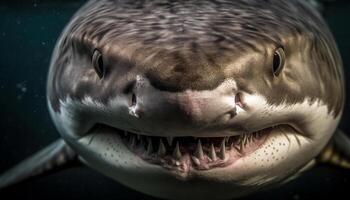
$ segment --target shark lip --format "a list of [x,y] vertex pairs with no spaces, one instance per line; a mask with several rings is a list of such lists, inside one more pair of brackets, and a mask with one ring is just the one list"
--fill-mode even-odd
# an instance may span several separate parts
[[279,125],[262,129],[254,132],[233,136],[211,137],[195,137],[191,136],[171,137],[149,136],[138,134],[101,124],[96,124],[100,128],[114,129],[112,131],[117,133],[120,139],[124,144],[134,155],[151,164],[162,166],[163,168],[180,173],[185,173],[191,170],[209,170],[214,168],[225,167],[229,166],[239,159],[248,155],[260,148],[260,147],[266,140],[272,131],[287,126],[291,128],[289,125]]

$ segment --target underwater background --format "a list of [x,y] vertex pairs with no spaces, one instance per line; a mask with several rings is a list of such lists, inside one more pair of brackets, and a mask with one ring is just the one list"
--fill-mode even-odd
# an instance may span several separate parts
[[[54,127],[48,112],[46,98],[46,80],[51,54],[56,41],[63,28],[74,13],[85,1],[79,0],[75,1],[53,0],[32,1],[0,0],[0,174],[17,163],[59,138],[59,134]],[[55,174],[25,182],[6,189],[0,192],[0,199],[35,198],[50,198],[121,199],[154,199],[153,197],[147,196],[125,187],[109,178],[85,166],[72,168]],[[294,200],[305,199],[343,197],[340,199],[350,199],[350,171],[329,166],[321,165],[310,170],[295,180],[277,188],[264,191],[246,197],[243,199],[290,199]],[[350,58],[350,1],[335,0],[327,3],[323,14],[334,35],[341,53],[344,63],[345,79],[347,83],[347,100],[340,128],[350,136],[350,101],[349,97],[350,91]]]

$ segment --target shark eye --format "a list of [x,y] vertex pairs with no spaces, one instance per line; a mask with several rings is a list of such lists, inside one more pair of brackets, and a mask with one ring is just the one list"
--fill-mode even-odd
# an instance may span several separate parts
[[102,79],[103,78],[105,73],[105,69],[104,67],[102,55],[100,51],[99,50],[95,50],[92,57],[92,63],[95,70],[100,79]]
[[283,48],[279,47],[279,48],[275,50],[273,58],[273,64],[272,69],[273,67],[273,72],[274,76],[278,76],[282,70],[284,66],[285,62],[285,54]]

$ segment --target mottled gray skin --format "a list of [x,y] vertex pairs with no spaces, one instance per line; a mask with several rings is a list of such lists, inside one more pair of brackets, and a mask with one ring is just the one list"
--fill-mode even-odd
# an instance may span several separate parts
[[[63,99],[67,96],[80,99],[87,94],[105,101],[123,91],[129,83],[135,81],[136,74],[144,74],[156,88],[168,91],[182,91],[188,88],[198,90],[213,89],[229,77],[239,78],[238,87],[249,91],[262,90],[272,104],[278,104],[284,101],[291,103],[301,102],[307,96],[316,99],[323,99],[335,115],[339,113],[343,104],[341,68],[342,64],[333,39],[326,25],[318,13],[302,1],[249,1],[176,1],[172,2],[144,1],[92,1],[82,8],[75,16],[62,36],[62,40],[58,45],[57,54],[53,61],[55,65],[49,78],[49,86],[48,95],[55,110],[59,111],[58,99]],[[301,84],[302,90],[291,88],[287,82],[278,82],[271,77],[270,68],[256,66],[261,65],[270,66],[271,59],[257,63],[253,60],[239,72],[225,73],[225,68],[246,53],[257,52],[261,54],[267,54],[278,46],[284,46],[287,56],[301,56],[304,62],[308,62],[310,74],[305,73],[305,69],[293,69],[293,74],[288,74],[288,78]],[[91,66],[91,56],[94,49],[102,50],[109,69],[108,75],[102,83],[94,73],[88,74],[87,67]],[[90,81],[83,81],[76,76],[88,76]],[[64,67],[72,62],[80,66]],[[322,87],[318,86],[324,82],[329,83]],[[266,87],[272,84],[276,87]],[[252,84],[247,84],[247,79]],[[332,98],[340,95],[340,98]]]
[[[151,195],[167,198],[227,198],[238,197],[254,191],[284,182],[308,165],[327,143],[336,127],[342,112],[344,101],[344,84],[341,60],[332,36],[320,14],[303,0],[297,0],[173,1],[124,1],[101,0],[89,2],[78,11],[62,34],[53,55],[48,82],[48,100],[51,113],[56,125],[62,136],[86,164],[130,187]],[[296,130],[277,130],[273,132],[269,146],[265,145],[266,157],[257,153],[243,159],[234,166],[203,171],[190,170],[184,175],[145,162],[126,149],[111,131],[90,129],[98,123],[146,135],[167,136],[198,136],[215,137],[241,134],[280,124],[288,124]],[[279,77],[274,76],[271,69],[273,53],[279,47],[284,47],[287,61]],[[97,49],[102,53],[107,72],[101,80],[95,72],[91,61],[93,52]],[[232,119],[227,117],[227,113],[237,109],[224,99],[239,92],[243,94],[242,100],[246,107]],[[132,116],[130,101],[133,92],[138,100]],[[270,157],[279,147],[279,157]],[[283,142],[288,143],[288,148],[280,147]],[[287,136],[282,140],[282,132]]]

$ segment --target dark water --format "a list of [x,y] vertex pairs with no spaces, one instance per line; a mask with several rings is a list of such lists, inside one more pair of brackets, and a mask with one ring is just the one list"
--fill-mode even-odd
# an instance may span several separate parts
[[[81,5],[85,1],[27,1],[23,3],[1,0],[0,5],[0,114],[0,173],[45,146],[59,137],[48,114],[45,96],[46,78],[51,53],[56,40],[64,26],[72,15]],[[92,199],[102,198],[123,199],[127,198],[148,199],[152,198],[131,190],[88,168],[84,167],[71,169],[39,179],[24,183],[0,192],[0,199],[5,199],[4,196],[10,195],[14,198],[37,198],[42,197],[49,198],[54,197],[59,198],[76,197]],[[252,195],[244,199],[308,199],[321,197],[328,198],[344,195],[343,199],[349,199],[350,187],[350,171],[323,166],[318,166],[294,181],[281,187]],[[346,80],[350,75],[350,71],[345,67],[350,66],[350,1],[340,1],[330,5],[325,12],[325,17],[331,28],[337,41],[344,61]],[[350,133],[350,104],[346,103],[345,110],[340,126],[345,132]],[[350,93],[348,85],[346,93]]]

